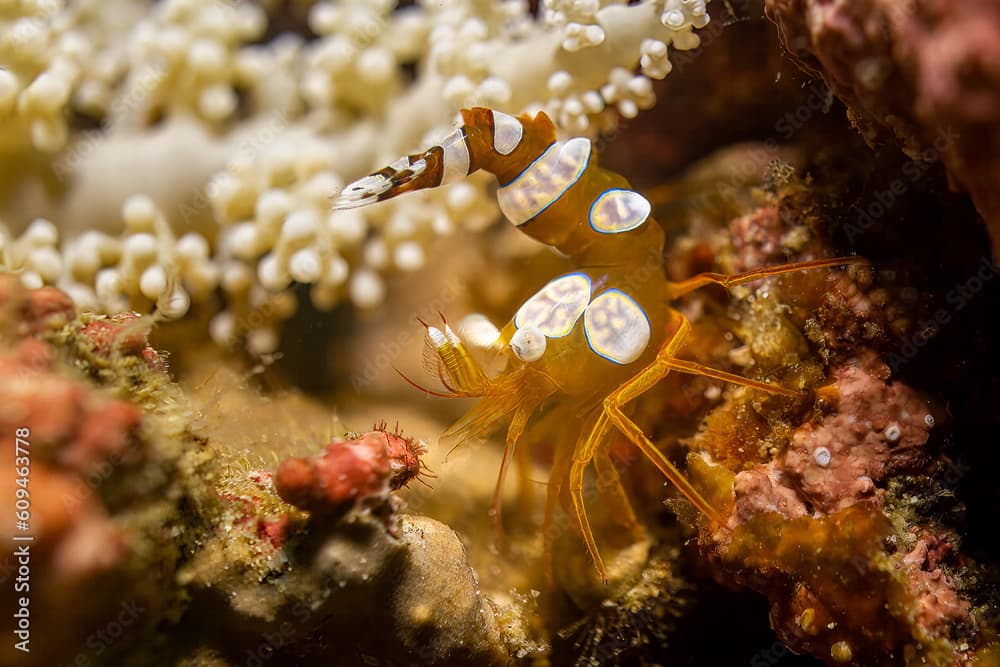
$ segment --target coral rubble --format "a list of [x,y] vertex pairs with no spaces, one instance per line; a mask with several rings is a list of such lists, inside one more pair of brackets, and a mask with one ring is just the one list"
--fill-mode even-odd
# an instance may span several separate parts
[[[956,526],[913,514],[898,489],[902,483],[919,495],[938,493],[935,484],[921,491],[907,481],[932,476],[941,440],[937,433],[948,426],[943,405],[896,376],[888,363],[895,340],[908,336],[916,306],[891,296],[901,292],[866,268],[821,277],[826,286],[817,291],[814,277],[792,277],[738,296],[739,329],[752,338],[742,362],[767,368],[797,367],[798,380],[814,387],[815,403],[808,409],[771,407],[736,392],[710,413],[691,444],[709,453],[714,462],[691,455],[694,469],[731,509],[726,529],[702,530],[701,542],[715,565],[715,577],[764,592],[771,602],[771,622],[782,641],[794,651],[811,653],[831,664],[962,664],[975,661],[974,648],[984,649],[995,630],[981,626],[972,614],[977,568],[955,554],[962,540]],[[822,196],[823,185],[807,193],[793,184],[780,189],[775,203],[732,222],[734,261],[741,268],[774,261],[775,255],[810,256],[839,204]],[[787,339],[787,334],[774,319],[795,319],[822,353],[823,374],[817,376],[802,343],[767,345],[766,338]],[[785,316],[766,305],[775,298],[784,304]],[[748,447],[744,434],[750,434],[759,447]]]
[[[177,490],[169,476],[179,442],[169,423],[158,421],[139,397],[128,397],[123,389],[128,377],[143,377],[147,388],[169,392],[161,367],[150,368],[143,355],[147,349],[144,330],[126,332],[130,323],[103,321],[104,363],[94,361],[91,334],[76,315],[69,297],[51,287],[25,291],[14,276],[0,275],[0,399],[5,405],[0,421],[5,433],[18,433],[22,447],[4,446],[3,483],[5,497],[25,499],[29,517],[15,525],[13,504],[4,510],[4,541],[20,545],[31,557],[5,552],[4,567],[9,574],[21,570],[22,586],[5,586],[2,599],[11,610],[20,594],[30,600],[31,637],[30,652],[20,653],[8,642],[3,649],[4,662],[39,665],[60,664],[97,651],[114,657],[129,649],[98,630],[117,617],[130,627],[131,648],[148,638],[158,618],[170,613],[175,600],[169,573],[179,560],[183,545],[169,535],[169,526],[180,519],[172,494]],[[129,344],[111,352],[105,342],[123,333]],[[153,448],[150,441],[161,437],[174,444],[162,449]],[[17,627],[18,618],[7,617],[7,633]],[[26,534],[31,542],[16,542]]]

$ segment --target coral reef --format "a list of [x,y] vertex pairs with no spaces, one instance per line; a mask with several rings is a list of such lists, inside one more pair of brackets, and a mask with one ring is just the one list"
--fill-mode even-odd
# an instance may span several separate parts
[[[935,484],[921,492],[908,480],[933,478],[940,430],[948,427],[943,404],[894,376],[892,348],[910,335],[920,307],[902,298],[890,275],[857,268],[824,277],[820,290],[807,279],[776,281],[737,295],[740,336],[748,338],[746,353],[733,358],[738,363],[765,368],[795,368],[796,382],[814,386],[815,405],[778,408],[735,393],[711,411],[690,444],[710,459],[691,454],[693,469],[730,509],[727,528],[702,530],[700,541],[715,566],[715,577],[764,592],[771,602],[771,623],[782,641],[795,652],[809,652],[831,664],[964,664],[975,661],[974,649],[984,650],[993,631],[972,617],[977,567],[956,553],[962,540],[958,528],[928,516],[914,515],[900,484],[918,493],[938,493]],[[808,193],[792,183],[779,189],[776,202],[731,222],[733,263],[741,269],[775,261],[775,257],[812,257],[824,225],[830,230],[839,203],[824,197],[822,187]],[[818,346],[825,371],[819,376],[809,360],[805,337]],[[785,316],[773,310],[774,299],[783,304]],[[748,447],[745,432],[760,446]]]

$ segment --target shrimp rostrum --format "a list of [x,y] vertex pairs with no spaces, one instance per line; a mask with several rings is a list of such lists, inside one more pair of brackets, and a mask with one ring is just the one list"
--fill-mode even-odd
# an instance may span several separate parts
[[[550,281],[524,302],[504,328],[465,341],[445,323],[440,326],[425,325],[432,369],[447,390],[437,395],[483,399],[448,431],[462,440],[505,422],[509,424],[494,499],[494,521],[499,521],[499,495],[509,465],[521,447],[529,419],[543,401],[556,400],[580,416],[580,429],[573,442],[556,448],[545,507],[546,536],[563,493],[589,553],[602,579],[607,574],[587,517],[583,492],[586,467],[592,462],[617,515],[628,525],[636,521],[609,457],[609,436],[615,428],[628,438],[707,519],[721,525],[720,514],[653,443],[627,413],[626,406],[672,371],[700,375],[773,393],[796,396],[799,392],[717,370],[678,357],[691,325],[669,302],[709,283],[731,287],[774,275],[859,262],[860,258],[835,258],[781,265],[734,275],[703,273],[677,283],[667,280],[662,259],[664,232],[650,217],[651,206],[622,176],[599,167],[591,140],[581,137],[557,142],[555,127],[545,112],[517,117],[482,107],[461,111],[463,123],[432,149],[405,157],[347,186],[334,201],[334,209],[362,206],[412,191],[446,184],[481,169],[497,176],[499,208],[517,229],[569,256],[578,269]],[[504,371],[490,375],[473,354],[474,345],[487,347],[508,358]],[[551,548],[545,537],[547,564]]]

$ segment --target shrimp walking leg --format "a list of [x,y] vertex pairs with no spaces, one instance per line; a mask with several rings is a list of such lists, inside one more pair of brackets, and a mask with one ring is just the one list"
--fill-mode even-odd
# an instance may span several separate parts
[[570,468],[571,460],[567,448],[556,448],[548,483],[544,509],[542,530],[543,558],[546,580],[551,586],[554,582],[553,559],[553,545],[556,529],[556,515],[562,490],[562,482],[565,478]]
[[502,491],[507,471],[510,463],[517,453],[517,445],[520,440],[529,417],[535,406],[533,404],[529,406],[519,406],[515,412],[508,430],[501,464],[494,492],[491,509],[493,534],[495,543],[499,546],[504,544],[501,510]]
[[839,257],[792,263],[767,267],[737,274],[722,274],[709,272],[698,274],[682,281],[670,283],[669,288],[670,299],[673,299],[710,284],[715,284],[729,288],[755,281],[767,277],[813,269],[855,264],[868,264],[868,260],[858,257]]
[[691,326],[686,319],[680,316],[680,324],[671,336],[665,341],[656,358],[651,364],[605,399],[603,409],[593,428],[574,453],[569,482],[573,509],[578,521],[583,540],[601,578],[606,581],[606,571],[588,520],[582,492],[584,472],[587,465],[594,457],[598,447],[618,417],[619,428],[661,471],[668,480],[710,518],[717,520],[717,513],[674,465],[655,447],[635,424],[623,414],[620,406],[639,396],[660,381],[671,369],[663,362],[673,358],[682,345]]

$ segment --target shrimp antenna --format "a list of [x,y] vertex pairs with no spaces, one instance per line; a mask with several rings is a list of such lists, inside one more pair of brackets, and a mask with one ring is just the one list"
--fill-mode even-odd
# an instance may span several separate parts
[[393,365],[393,370],[403,378],[408,384],[430,396],[442,398],[454,398],[459,397],[453,393],[449,394],[432,390],[432,389],[423,386],[412,380],[397,368]]

